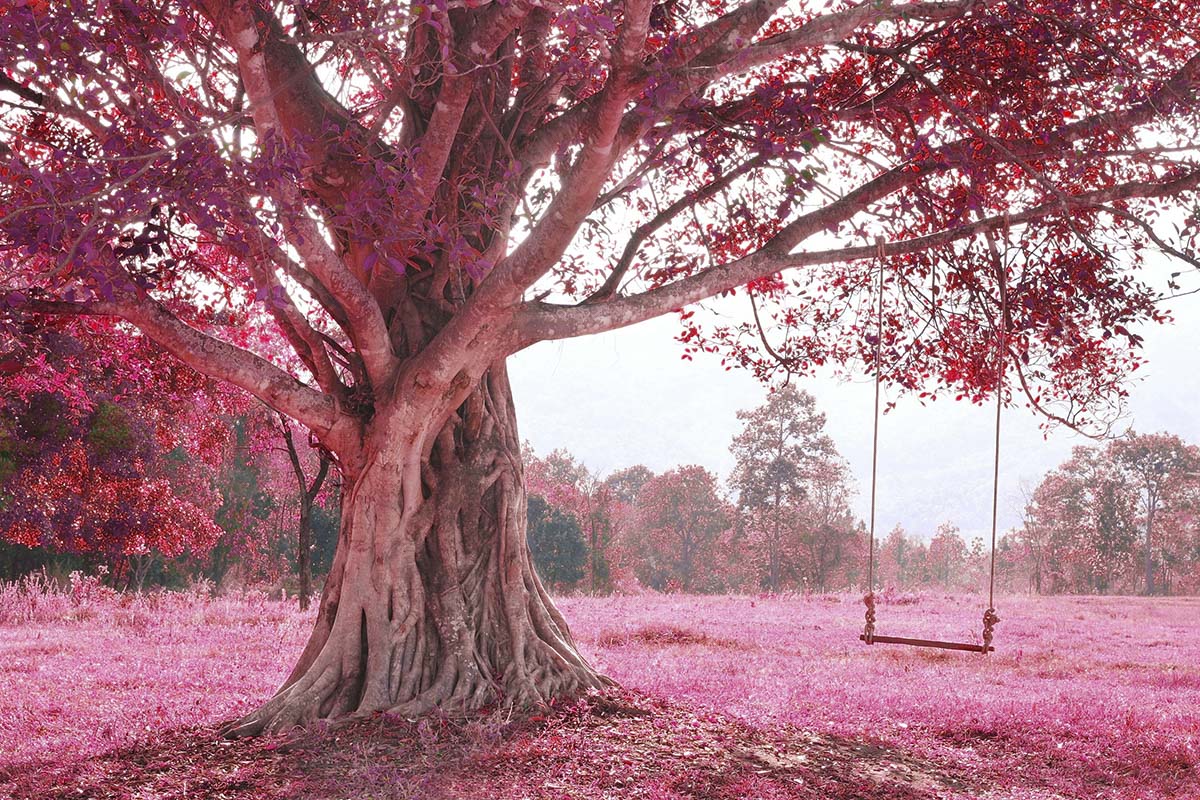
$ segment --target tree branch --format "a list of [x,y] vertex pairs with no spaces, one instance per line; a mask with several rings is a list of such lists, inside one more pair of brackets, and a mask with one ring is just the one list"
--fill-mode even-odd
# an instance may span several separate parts
[[346,427],[358,425],[353,418],[338,410],[333,399],[307,386],[272,363],[250,352],[204,333],[184,323],[161,304],[148,298],[129,301],[70,302],[35,298],[23,304],[22,309],[38,314],[119,317],[132,324],[175,357],[196,371],[246,390],[273,409],[297,420],[315,432],[335,451],[346,444]]
[[269,312],[279,326],[298,357],[302,360],[324,392],[343,400],[347,389],[329,358],[324,341],[302,313],[269,266],[269,257],[260,251],[252,253],[248,259],[248,267],[258,289],[267,294],[265,302]]
[[[543,274],[561,257],[583,221],[591,211],[610,172],[616,155],[614,140],[619,131],[625,107],[636,88],[632,77],[639,65],[647,36],[653,0],[626,0],[624,18],[611,58],[611,67],[591,129],[573,166],[543,217],[514,252],[498,264],[420,356],[413,372],[447,378],[457,373],[459,361],[450,354],[467,352],[480,337],[480,333],[516,307],[526,287]],[[511,342],[493,341],[492,347],[508,348]]]
[[[541,340],[566,338],[609,331],[650,319],[786,269],[832,263],[843,263],[876,257],[880,251],[874,244],[843,248],[790,254],[768,246],[742,258],[716,266],[670,284],[638,294],[586,306],[559,306],[543,303],[530,303],[517,319],[525,346]],[[1164,184],[1134,183],[1070,197],[1066,209],[1058,199],[1016,214],[998,215],[922,237],[884,244],[883,255],[888,257],[920,252],[1016,224],[1035,222],[1053,214],[1067,211],[1100,208],[1116,200],[1171,196],[1200,187],[1200,170]]]
[[466,44],[466,59],[451,59],[446,63],[440,91],[428,126],[418,141],[418,152],[405,188],[406,197],[411,201],[402,204],[409,216],[409,225],[416,231],[428,212],[435,188],[441,180],[475,84],[475,71],[481,61],[493,54],[534,8],[532,0],[515,0],[511,3],[493,5],[475,26],[474,35]]
[[[347,332],[361,356],[372,384],[382,386],[389,380],[396,363],[391,350],[388,331],[379,305],[327,242],[322,232],[308,214],[299,190],[285,177],[281,177],[273,186],[281,220],[291,242],[302,256],[307,267],[344,310],[349,328]],[[208,10],[237,53],[240,73],[248,97],[260,142],[287,137],[291,133],[281,120],[275,101],[281,94],[272,85],[264,51],[268,46],[279,47],[280,43],[260,38],[256,14],[241,2]],[[322,108],[301,110],[289,109],[289,114],[320,115]],[[305,62],[294,67],[298,70],[312,70]],[[304,76],[291,76],[292,82]]]
[[[746,48],[745,44],[783,4],[777,0],[759,0],[741,6],[697,31],[680,48],[657,61],[645,64],[634,79],[640,91],[654,75],[661,87],[666,85],[661,70],[665,67],[676,82],[670,94],[656,98],[656,114],[648,116],[643,108],[629,112],[626,121],[633,128],[640,127],[644,119],[663,119],[682,110],[682,103],[715,81],[745,73],[754,68],[799,51],[838,44],[852,32],[867,25],[894,20],[944,21],[959,16],[972,8],[995,4],[1001,0],[967,0],[906,3],[870,0],[848,10],[814,17],[795,30],[775,35]],[[543,164],[595,114],[599,97],[594,95],[564,112],[536,133],[518,154],[523,164]]]
[[707,199],[728,186],[743,175],[767,162],[766,156],[759,156],[745,162],[734,169],[728,171],[696,191],[688,193],[657,214],[654,218],[637,228],[628,241],[620,258],[602,286],[583,302],[587,304],[607,300],[616,294],[621,282],[631,266],[642,243],[657,230],[673,219],[680,213]]

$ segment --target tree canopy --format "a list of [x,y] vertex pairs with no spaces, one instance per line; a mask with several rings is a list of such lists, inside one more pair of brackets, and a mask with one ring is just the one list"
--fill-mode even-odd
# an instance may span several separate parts
[[[359,415],[402,363],[425,352],[426,380],[451,379],[457,370],[447,346],[486,336],[493,356],[545,339],[607,330],[742,287],[787,334],[770,349],[794,366],[855,358],[865,338],[832,336],[833,329],[854,330],[878,235],[889,266],[885,340],[889,377],[906,384],[933,377],[969,394],[991,388],[988,350],[997,311],[996,239],[1020,236],[1023,257],[1008,277],[1010,346],[1032,400],[1076,402],[1063,412],[1072,419],[1132,365],[1126,346],[1137,343],[1134,322],[1157,318],[1153,290],[1124,269],[1148,243],[1183,256],[1197,229],[1191,217],[1173,246],[1152,226],[1166,199],[1193,194],[1197,80],[1194,7],[1129,0],[1088,4],[981,2],[833,4],[832,9],[766,0],[743,3],[608,3],[351,4],[313,9],[213,0],[150,9],[120,4],[17,4],[0,17],[3,180],[4,301],[10,312],[101,314],[124,318],[194,367],[230,381],[328,435]],[[776,362],[749,342],[750,322],[705,332],[690,323],[684,337],[766,371]],[[304,365],[291,376],[259,354],[264,329],[284,335]]]

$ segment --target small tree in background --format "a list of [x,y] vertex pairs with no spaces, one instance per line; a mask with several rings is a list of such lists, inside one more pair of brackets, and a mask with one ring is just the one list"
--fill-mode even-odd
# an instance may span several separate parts
[[[777,592],[788,577],[793,579],[802,568],[795,560],[801,555],[801,538],[808,536],[809,553],[823,565],[815,570],[823,584],[831,553],[823,552],[832,517],[843,509],[832,507],[838,495],[837,481],[846,479],[846,472],[838,467],[841,460],[830,437],[824,433],[825,416],[817,411],[814,397],[789,385],[776,389],[761,407],[737,413],[744,426],[729,448],[737,461],[730,482],[738,494],[737,508],[744,516],[742,528],[746,543],[755,550],[763,586]],[[822,497],[817,497],[816,483],[823,480]],[[814,564],[809,561],[809,572],[814,573]],[[805,509],[812,512],[806,521]]]
[[223,459],[216,467],[215,486],[221,497],[213,518],[223,531],[208,560],[207,569],[209,579],[219,586],[244,586],[255,581],[276,581],[279,572],[274,555],[277,543],[271,533],[271,516],[279,504],[269,491],[270,481],[268,464],[260,457],[263,446],[255,441],[271,434],[263,429],[264,418],[251,415],[226,419],[230,435]]
[[812,463],[806,482],[806,492],[799,509],[798,548],[792,556],[802,571],[806,587],[818,591],[826,591],[835,587],[836,575],[841,574],[840,588],[850,587],[856,578],[853,567],[859,557],[859,549],[863,544],[850,504],[853,493],[848,465],[838,454]]
[[944,523],[939,526],[927,546],[926,551],[924,584],[937,587],[948,591],[964,587],[967,570],[968,548],[956,525]]
[[543,458],[538,457],[526,443],[523,455],[526,462],[526,482],[529,493],[541,495],[551,506],[572,516],[585,537],[587,550],[587,590],[595,595],[610,588],[609,550],[613,542],[613,519],[615,499],[604,481],[563,448],[557,448]]
[[638,494],[638,509],[642,531],[638,572],[643,583],[659,590],[677,589],[686,592],[713,590],[723,585],[723,560],[717,546],[723,536],[729,533],[732,515],[727,504],[720,496],[716,476],[701,466],[691,465],[670,470],[649,480]]
[[541,495],[531,494],[528,498],[527,512],[528,518],[528,541],[531,555],[540,576],[551,585],[561,589],[570,589],[583,579],[588,558],[587,544],[577,518],[551,505]]
[[25,359],[5,365],[0,386],[0,535],[11,543],[52,553],[78,554],[106,566],[113,582],[141,589],[154,569],[185,554],[201,555],[211,550],[220,532],[205,509],[215,503],[204,459],[214,457],[224,443],[222,427],[205,413],[227,399],[186,368],[168,369],[153,382],[145,369],[147,353],[141,340],[124,330],[96,329],[80,321],[52,330],[29,330],[22,337]]
[[614,471],[602,482],[607,501],[606,518],[609,528],[609,544],[605,553],[605,565],[607,569],[609,587],[618,590],[632,590],[639,584],[638,563],[641,541],[641,523],[639,515],[639,500],[642,490],[655,476],[654,472],[644,465],[640,464]]
[[297,483],[297,494],[299,509],[296,537],[296,568],[299,582],[297,591],[300,609],[307,610],[310,604],[312,589],[312,524],[313,510],[329,472],[332,460],[328,453],[316,448],[316,458],[317,464],[311,481],[307,476],[301,453],[295,443],[289,420],[282,414],[279,418],[279,429],[285,444],[290,466]]
[[655,476],[654,472],[644,465],[640,464],[614,471],[603,481],[618,502],[632,505],[636,503],[642,490]]
[[[1200,484],[1195,473],[1198,449],[1169,434],[1131,435],[1102,447],[1076,447],[1069,459],[1044,477],[1026,504],[1024,527],[1017,533],[1029,557],[1035,591],[1109,592],[1114,591],[1166,591],[1167,576],[1189,573],[1192,548],[1200,534],[1195,523],[1196,493]],[[1163,585],[1155,587],[1155,573],[1162,574]],[[1140,544],[1141,570],[1135,569]]]
[[892,587],[900,588],[911,586],[923,576],[924,562],[924,546],[918,541],[909,536],[901,525],[897,524],[880,543],[877,539],[876,570],[876,586],[885,589]]

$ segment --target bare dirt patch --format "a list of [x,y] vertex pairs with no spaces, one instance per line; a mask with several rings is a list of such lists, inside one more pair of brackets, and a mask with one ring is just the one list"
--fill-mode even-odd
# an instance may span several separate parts
[[604,647],[618,647],[633,644],[656,646],[695,646],[737,649],[746,645],[735,640],[710,636],[701,632],[670,624],[655,624],[641,627],[631,631],[606,631],[598,637],[597,644]]

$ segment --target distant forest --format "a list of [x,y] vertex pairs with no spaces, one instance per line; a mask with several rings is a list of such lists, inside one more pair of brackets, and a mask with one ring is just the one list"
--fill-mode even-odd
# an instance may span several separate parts
[[[218,395],[215,401],[194,386],[195,414],[157,408],[115,385],[86,400],[45,390],[23,394],[8,388],[0,414],[0,578],[11,580],[40,569],[60,578],[73,570],[104,574],[104,581],[123,589],[209,585],[214,591],[255,587],[308,598],[331,563],[338,530],[340,481],[327,456],[265,408]],[[865,589],[868,539],[865,524],[852,513],[853,480],[810,393],[781,387],[760,407],[738,413],[743,429],[730,443],[736,466],[725,480],[698,465],[682,465],[657,474],[641,464],[599,475],[563,449],[540,455],[525,447],[529,546],[540,575],[560,593],[667,592],[724,593],[861,591]],[[996,551],[997,588],[1006,592],[1191,594],[1200,591],[1200,450],[1171,434],[1127,435],[1104,445],[1076,448],[1070,459],[1046,475],[1027,499],[1022,526],[1001,534]],[[876,541],[876,589],[968,591],[985,586],[990,554],[987,541],[965,539],[950,520],[933,531],[880,531]]]

